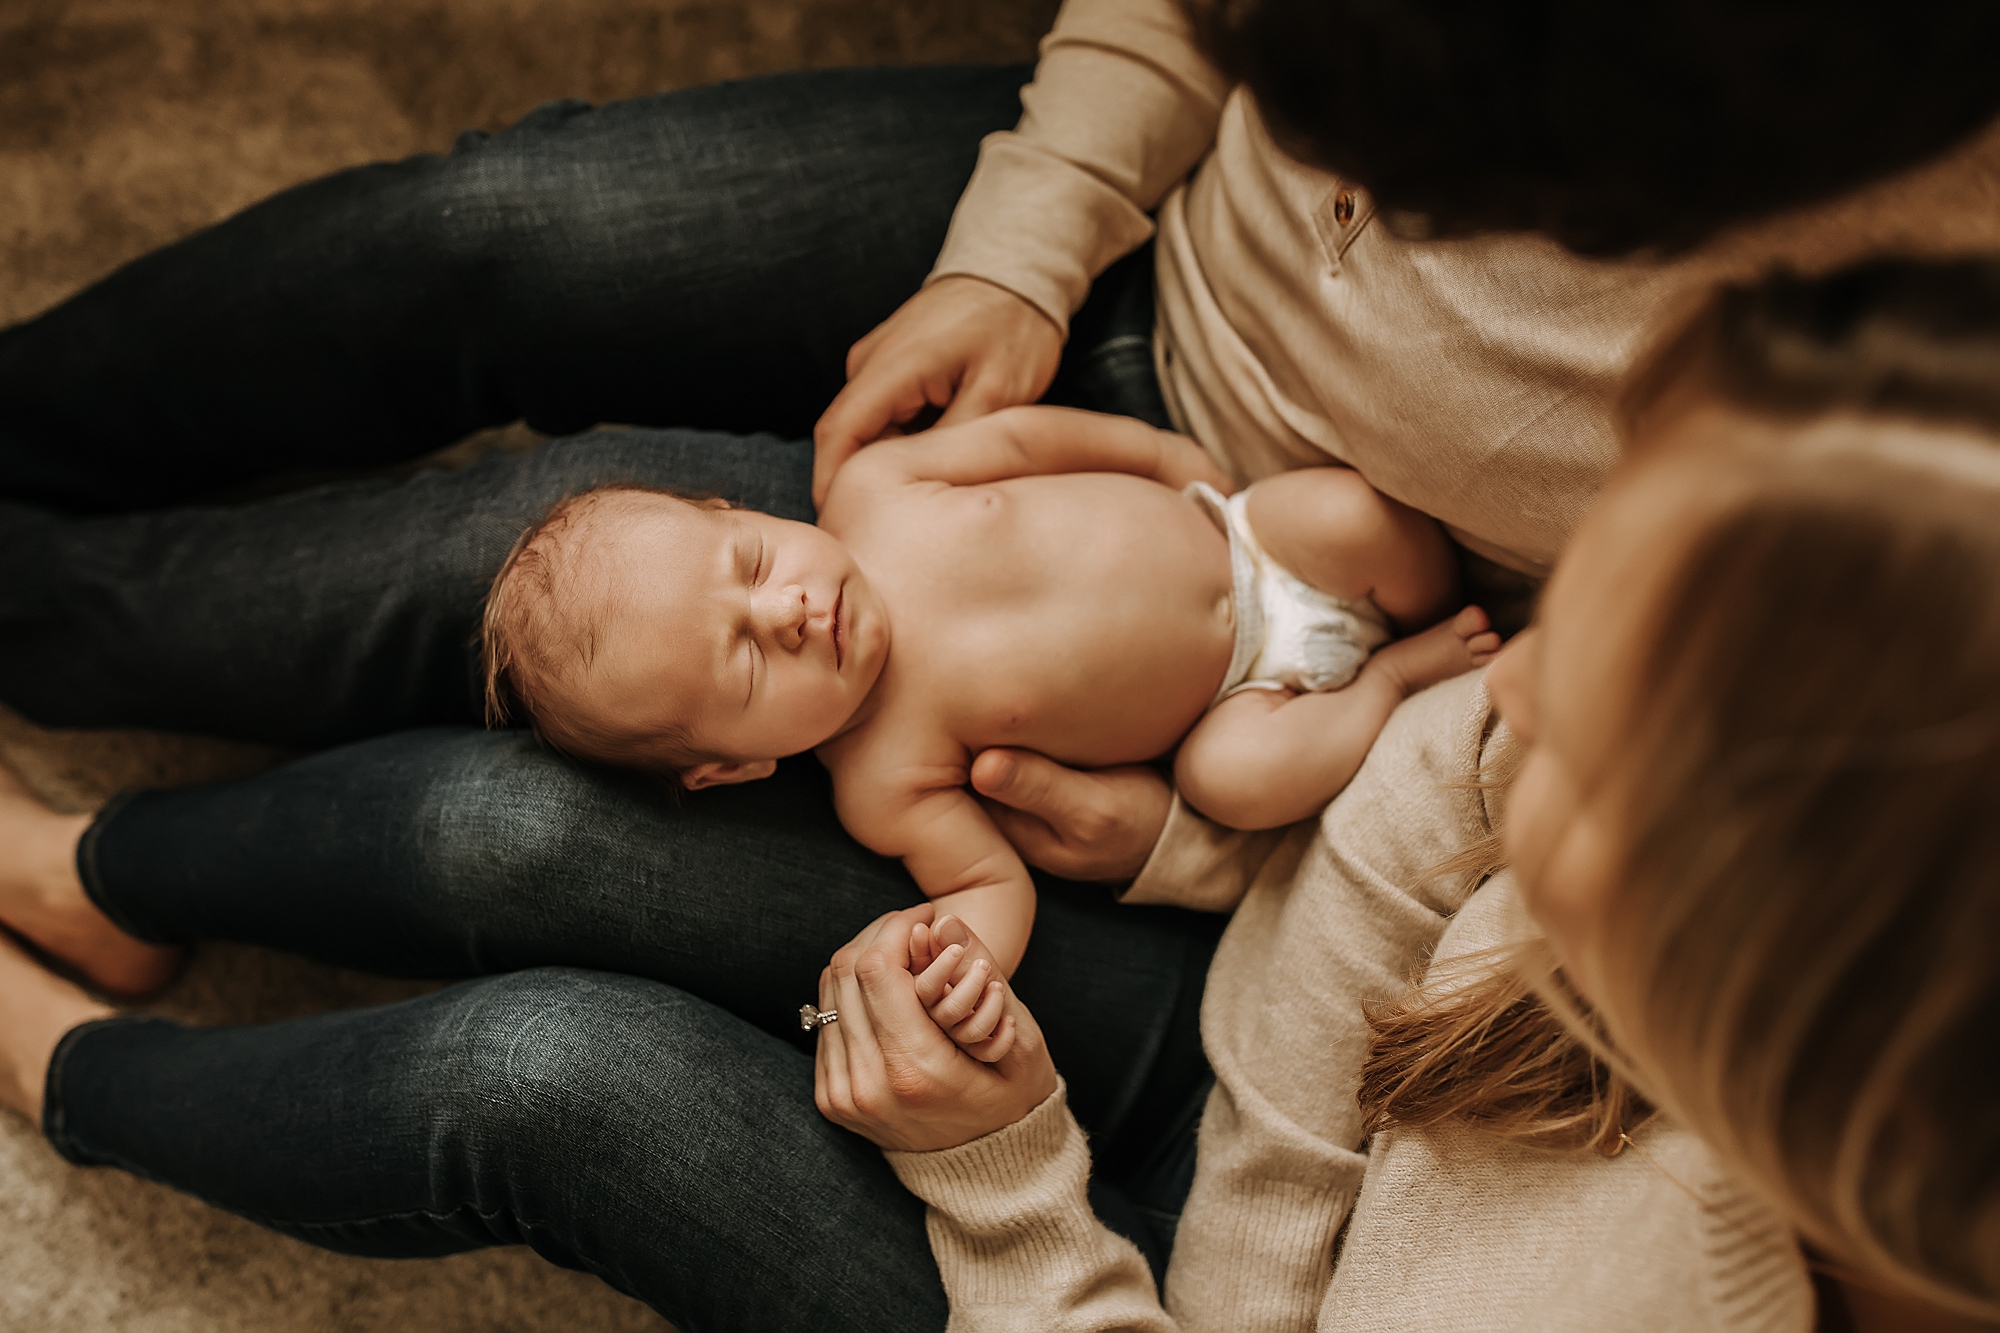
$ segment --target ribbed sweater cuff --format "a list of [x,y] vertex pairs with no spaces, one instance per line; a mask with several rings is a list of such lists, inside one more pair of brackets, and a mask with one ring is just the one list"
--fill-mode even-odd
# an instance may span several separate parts
[[1085,1137],[1066,1106],[1066,1083],[1059,1078],[1055,1091],[1026,1116],[1008,1126],[958,1147],[929,1152],[885,1151],[886,1158],[907,1189],[964,1224],[983,1230],[1006,1226],[1039,1209],[1048,1200],[1044,1191],[1053,1186],[1059,1192],[1073,1169],[1077,1196],[1082,1198],[1089,1162]]
[[1020,1122],[958,1148],[930,1153],[888,1153],[888,1160],[906,1186],[930,1205],[927,1228],[953,1310],[953,1328],[1047,1330],[1079,1323],[1094,1328],[1147,1329],[1163,1322],[1147,1264],[1133,1245],[1103,1228],[1086,1199],[1089,1157],[1084,1135],[1066,1106],[1064,1088],[1058,1090]]

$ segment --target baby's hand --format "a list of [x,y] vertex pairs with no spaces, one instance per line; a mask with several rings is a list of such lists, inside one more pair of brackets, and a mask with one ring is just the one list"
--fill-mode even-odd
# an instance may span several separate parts
[[967,1053],[987,1064],[1000,1061],[1014,1044],[1017,1028],[1009,1010],[1009,991],[977,937],[957,917],[947,916],[932,926],[916,925],[911,938],[911,971],[916,974],[915,993],[931,1018]]

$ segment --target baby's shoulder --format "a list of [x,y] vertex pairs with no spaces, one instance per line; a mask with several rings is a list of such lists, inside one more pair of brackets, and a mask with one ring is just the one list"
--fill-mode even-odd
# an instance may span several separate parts
[[969,776],[968,752],[934,726],[925,726],[914,710],[888,710],[855,732],[820,747],[819,755],[831,774],[837,811],[850,832],[866,844],[869,840],[864,831],[900,821],[926,796],[939,790],[965,786]]

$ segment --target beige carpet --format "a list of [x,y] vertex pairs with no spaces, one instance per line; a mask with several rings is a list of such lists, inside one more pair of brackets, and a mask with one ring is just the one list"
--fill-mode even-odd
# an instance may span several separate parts
[[[498,127],[553,96],[605,99],[784,68],[878,62],[1028,58],[1055,0],[0,0],[0,326],[31,315],[123,261],[290,183],[354,162],[443,147],[464,126]],[[346,1260],[283,1240],[197,1203],[114,1172],[70,1170],[20,1121],[0,1115],[0,1331],[182,1333],[665,1329],[662,1320],[592,1280],[562,1272],[517,1249],[437,1261],[393,1263]],[[86,809],[122,785],[173,785],[259,769],[280,755],[196,738],[118,733],[44,733],[0,709],[0,758],[66,809]],[[157,1009],[200,1021],[248,1021],[394,998],[418,988],[349,975],[252,949],[209,947]]]

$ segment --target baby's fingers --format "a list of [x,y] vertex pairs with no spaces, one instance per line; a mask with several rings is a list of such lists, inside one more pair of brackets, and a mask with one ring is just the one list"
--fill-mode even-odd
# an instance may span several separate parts
[[[976,959],[964,971],[964,976],[951,978],[952,987],[949,993],[929,1007],[928,1011],[934,1022],[948,1031],[970,1018],[980,1003],[987,983],[992,976],[992,966],[984,959]],[[954,946],[948,952],[962,950],[962,946]]]
[[974,1046],[996,1035],[1005,1016],[1006,1004],[1006,988],[995,980],[977,991],[972,985],[963,986],[949,998],[956,999],[960,994],[970,991],[978,995],[978,1003],[968,1018],[948,1029],[953,1040],[964,1047]]
[[1002,1019],[999,1030],[986,1041],[963,1047],[967,1054],[985,1063],[997,1064],[1016,1046],[1019,1029],[1015,1019],[1010,1013]]
[[928,1011],[946,999],[956,970],[964,953],[963,947],[954,945],[944,950],[915,978],[915,991],[920,1004]]

